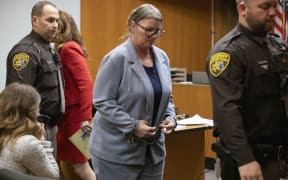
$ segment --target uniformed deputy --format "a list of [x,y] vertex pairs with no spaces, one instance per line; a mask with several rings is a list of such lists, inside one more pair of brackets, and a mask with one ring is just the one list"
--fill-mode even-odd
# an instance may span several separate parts
[[55,150],[56,123],[56,122],[61,110],[61,93],[63,89],[61,85],[61,76],[58,75],[60,68],[59,60],[56,54],[51,53],[51,49],[49,44],[54,38],[57,32],[59,17],[58,10],[55,5],[47,1],[40,1],[33,6],[31,15],[32,27],[32,31],[12,48],[7,57],[7,66],[6,85],[16,81],[29,84],[35,87],[39,92],[41,96],[40,112],[43,117],[48,117],[45,119],[50,121],[49,122],[45,121],[48,139],[52,141]]
[[[287,155],[287,119],[281,86],[281,73],[275,66],[276,60],[267,44],[267,33],[273,29],[274,20],[277,4],[276,0],[236,0],[239,17],[239,22],[236,27],[221,39],[214,47],[211,51],[208,57],[207,70],[210,81],[213,103],[214,119],[223,147],[228,151],[217,152],[218,155],[222,154],[221,158],[222,180],[247,179],[256,179],[275,180],[285,176],[287,171],[286,165]],[[231,156],[231,158],[223,156],[223,152]]]

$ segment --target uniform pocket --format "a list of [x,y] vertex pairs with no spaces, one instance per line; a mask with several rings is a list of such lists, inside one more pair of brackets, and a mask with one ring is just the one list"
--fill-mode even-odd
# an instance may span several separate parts
[[280,77],[278,73],[273,72],[269,63],[265,60],[261,61],[256,61],[252,64],[252,68],[253,74],[248,78],[249,80],[250,85],[251,89],[249,89],[250,93],[253,95],[259,96],[263,96],[275,94],[279,94],[280,92]]
[[50,62],[49,60],[48,62],[42,65],[43,71],[43,72],[47,73],[48,72],[52,72],[57,71],[57,67],[52,61]]
[[57,87],[58,85],[58,81],[57,68],[55,64],[51,63],[46,63],[48,64],[43,64],[42,66],[43,74],[41,76],[43,77],[41,78],[42,82],[40,83],[43,83],[43,87]]

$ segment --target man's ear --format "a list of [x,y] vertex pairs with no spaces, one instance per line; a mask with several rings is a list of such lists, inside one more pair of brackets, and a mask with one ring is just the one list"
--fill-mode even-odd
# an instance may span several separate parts
[[237,5],[237,9],[238,11],[240,16],[246,16],[247,6],[247,4],[243,1],[242,1]]
[[36,16],[32,16],[32,25],[34,25],[38,23],[39,21],[38,17]]

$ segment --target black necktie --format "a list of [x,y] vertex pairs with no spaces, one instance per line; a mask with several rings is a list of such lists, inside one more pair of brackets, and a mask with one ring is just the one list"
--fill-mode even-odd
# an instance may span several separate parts
[[65,113],[65,102],[64,89],[64,85],[63,80],[64,80],[61,69],[63,69],[60,67],[62,67],[61,65],[60,58],[58,54],[55,50],[54,48],[54,44],[50,43],[50,47],[49,48],[53,56],[53,61],[54,59],[55,64],[57,67],[57,76],[59,84],[60,97],[61,99],[60,98],[61,104],[60,109],[63,114]]

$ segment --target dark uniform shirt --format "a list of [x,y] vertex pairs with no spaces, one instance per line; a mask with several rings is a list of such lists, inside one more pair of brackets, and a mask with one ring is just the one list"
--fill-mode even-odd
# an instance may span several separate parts
[[243,165],[256,159],[252,151],[252,147],[257,144],[269,144],[278,145],[284,143],[284,127],[287,120],[285,109],[285,105],[282,99],[281,94],[280,85],[281,81],[279,73],[272,67],[273,61],[272,55],[264,41],[264,37],[256,36],[239,24],[235,28],[220,40],[211,51],[208,57],[207,70],[210,82],[213,102],[213,118],[220,134],[220,138],[231,152],[238,164]]
[[47,42],[36,33],[33,30],[32,32],[15,45],[9,53],[7,59],[7,64],[6,85],[7,85],[13,82],[19,82],[29,84],[37,89],[41,96],[40,113],[51,117],[52,121],[49,125],[55,125],[55,118],[59,115],[60,107],[60,103],[59,84],[57,74],[57,66],[52,54],[50,50],[49,43]]

